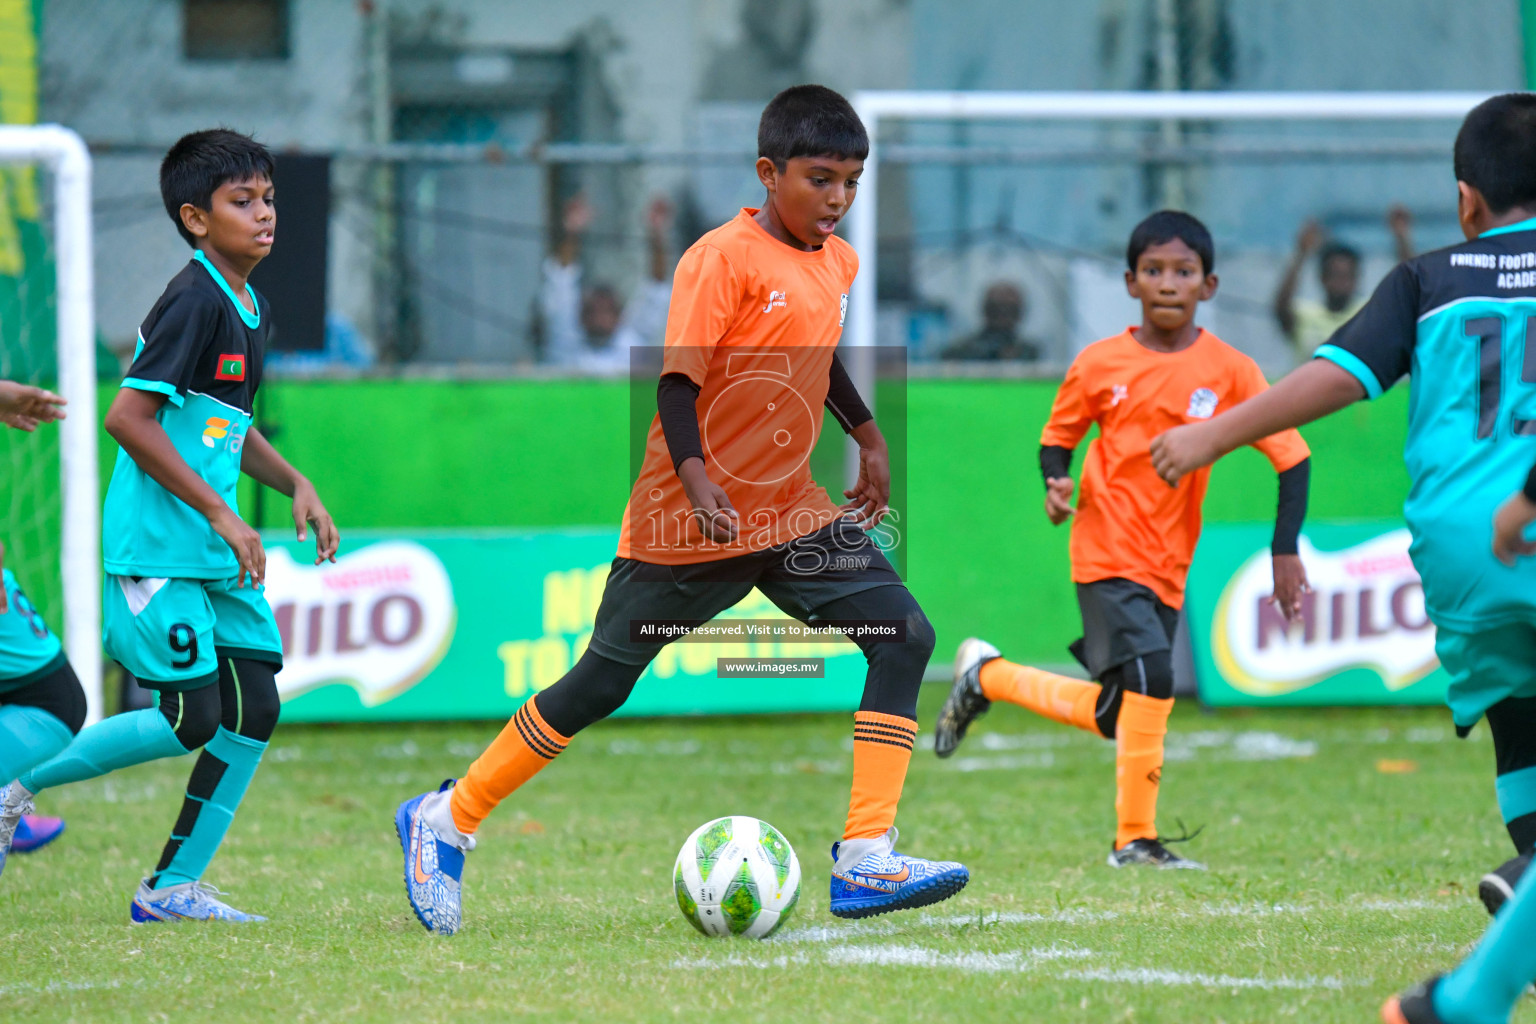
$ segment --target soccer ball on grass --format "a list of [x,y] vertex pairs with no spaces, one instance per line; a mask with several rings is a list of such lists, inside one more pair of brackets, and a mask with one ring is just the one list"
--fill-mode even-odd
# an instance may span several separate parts
[[793,849],[780,832],[769,824],[747,815],[718,818],[697,828],[683,844],[674,867],[675,894],[684,917],[701,933],[714,937],[740,936],[762,939],[776,930],[789,915],[799,897],[801,869]]

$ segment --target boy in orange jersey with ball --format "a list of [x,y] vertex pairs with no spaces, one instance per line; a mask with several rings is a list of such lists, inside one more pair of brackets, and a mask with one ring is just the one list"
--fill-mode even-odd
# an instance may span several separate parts
[[[854,636],[869,661],[866,687],[854,719],[852,795],[841,841],[833,844],[829,908],[835,916],[856,918],[930,904],[958,893],[970,878],[964,865],[898,854],[894,821],[915,738],[917,694],[934,641],[933,628],[889,562],[866,533],[888,510],[890,471],[887,444],[835,353],[858,260],[852,248],[832,233],[853,200],[870,141],[851,104],[830,89],[808,85],[787,89],[770,102],[760,119],[758,172],[766,202],[701,237],[681,258],[675,276],[654,418],[588,648],[568,674],[530,699],[461,779],[402,803],[396,813],[408,899],[424,927],[448,935],[460,927],[463,860],[482,820],[562,752],[578,731],[616,711],[677,626],[704,623],[757,589],[794,619],[839,628],[877,622],[894,630],[889,639]],[[860,446],[861,470],[841,509],[811,477],[809,465],[824,405]]]
[[[1198,539],[1208,470],[1186,476],[1172,489],[1154,472],[1148,448],[1151,439],[1174,425],[1203,420],[1266,389],[1266,381],[1254,361],[1194,324],[1198,304],[1213,297],[1217,287],[1212,236],[1197,219],[1180,211],[1161,211],[1138,224],[1128,246],[1127,290],[1142,306],[1142,324],[1085,348],[1069,369],[1042,435],[1040,461],[1046,487],[1046,515],[1057,525],[1072,519],[1071,559],[1085,635],[1071,648],[1093,679],[1088,682],[1009,662],[989,642],[966,638],[955,655],[953,688],[938,718],[934,748],[939,757],[952,756],[971,722],[996,700],[1017,704],[1051,719],[1116,741],[1117,829],[1109,866],[1204,867],[1166,849],[1154,824],[1168,717],[1173,703],[1171,647],[1191,559]],[[1289,430],[1255,442],[1279,473],[1279,507],[1272,546],[1275,600],[1288,620],[1298,613],[1307,581],[1296,547],[1307,502],[1309,449],[1296,431]],[[1078,506],[1071,505],[1074,485],[1069,472],[1072,452],[1095,423],[1102,433],[1086,454]]]

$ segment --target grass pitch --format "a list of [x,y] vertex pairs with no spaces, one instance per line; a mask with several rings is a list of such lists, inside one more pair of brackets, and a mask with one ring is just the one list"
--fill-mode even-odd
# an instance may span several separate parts
[[[406,904],[391,816],[398,802],[461,770],[495,732],[493,724],[380,728],[282,727],[210,876],[235,905],[272,918],[258,926],[130,926],[126,909],[137,881],[152,865],[178,809],[191,759],[157,763],[44,794],[42,810],[69,818],[69,831],[50,849],[10,860],[0,886],[0,1018],[9,1021],[382,1021],[771,1019],[793,1021],[1372,1021],[1384,996],[1456,961],[1486,926],[1475,881],[1511,852],[1493,801],[1492,750],[1485,730],[1457,742],[1444,710],[1203,713],[1182,702],[1172,719],[1159,822],[1171,833],[1177,817],[1206,831],[1181,850],[1211,865],[1209,873],[1114,871],[1103,864],[1113,833],[1113,746],[1002,705],[983,718],[951,762],[917,751],[901,809],[902,849],[968,863],[973,881],[957,898],[924,910],[847,924],[826,913],[828,848],[843,822],[851,763],[850,716],[602,723],[576,739],[567,754],[488,820],[466,870],[465,930],[449,941],[426,935]],[[794,843],[806,876],[801,901],[786,929],[769,942],[705,940],[676,911],[669,871],[678,846],[698,823],[732,812],[770,820]],[[920,715],[928,731],[945,688],[927,686]],[[1536,1021],[1530,1004],[1515,1019]]]

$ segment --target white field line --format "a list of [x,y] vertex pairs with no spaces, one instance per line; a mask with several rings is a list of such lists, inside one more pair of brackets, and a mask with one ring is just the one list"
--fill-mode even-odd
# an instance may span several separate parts
[[997,912],[969,915],[919,916],[897,921],[882,921],[835,926],[823,925],[789,929],[766,940],[769,944],[833,943],[883,935],[897,934],[913,928],[950,929],[1004,925],[1046,924],[1094,924],[1139,914],[1176,919],[1214,918],[1255,918],[1362,912],[1464,911],[1466,906],[1453,901],[1373,899],[1349,904],[1323,905],[1274,904],[1209,904],[1193,910],[1171,910],[1156,906],[1128,911],[1073,909],[1045,913],[1031,912]]
[[1343,990],[1345,982],[1337,978],[1248,978],[1147,968],[1129,969],[1090,969],[1065,972],[1058,976],[1068,980],[1089,980],[1148,985],[1197,986],[1222,989],[1314,989]]
[[101,982],[74,982],[54,981],[46,983],[21,982],[0,986],[0,997],[33,994],[49,994],[68,992],[117,989],[123,986],[123,982],[119,980]]
[[[836,967],[862,966],[937,969],[977,974],[996,973],[1027,973],[1055,961],[1092,959],[1100,954],[1080,948],[1056,946],[998,953],[972,952],[949,953],[908,945],[885,946],[837,945],[823,949],[819,962]],[[1147,968],[1091,968],[1061,972],[1056,976],[1063,980],[1085,980],[1144,985],[1193,986],[1218,989],[1301,990],[1342,990],[1346,983],[1339,978],[1243,977]],[[735,954],[719,957],[678,958],[670,966],[675,969],[695,971],[739,967],[769,969],[812,964],[818,959],[805,951],[792,954],[763,957]]]
[[[1090,959],[1098,955],[1092,951],[1070,947],[1055,946],[1000,953],[967,952],[947,953],[909,945],[889,946],[839,945],[822,950],[819,961],[831,966],[889,966],[956,970],[972,973],[1019,973],[1031,970],[1042,964],[1062,960]],[[715,969],[738,966],[765,969],[809,964],[818,959],[808,952],[764,957],[736,954],[719,957],[680,958],[672,962],[671,967],[684,970]]]

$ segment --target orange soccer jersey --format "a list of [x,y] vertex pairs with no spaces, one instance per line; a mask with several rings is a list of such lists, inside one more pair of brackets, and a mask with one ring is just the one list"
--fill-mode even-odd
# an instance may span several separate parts
[[[1171,489],[1155,473],[1149,451],[1152,438],[1175,426],[1211,417],[1267,389],[1267,384],[1255,361],[1203,330],[1189,347],[1173,353],[1156,352],[1138,344],[1131,329],[1088,346],[1073,362],[1059,390],[1040,444],[1074,449],[1095,422],[1101,435],[1089,448],[1082,467],[1070,547],[1074,582],[1083,583],[1121,577],[1147,586],[1169,607],[1182,606],[1186,578],[1201,528],[1201,507],[1208,483],[1209,468],[1185,476]],[[1280,473],[1308,458],[1309,449],[1296,430],[1287,430],[1255,443]]]
[[703,236],[683,255],[676,270],[666,332],[662,374],[683,373],[701,389],[697,402],[704,457],[712,480],[724,489],[741,518],[738,540],[728,545],[706,541],[694,523],[657,415],[650,424],[643,464],[626,509],[618,549],[619,556],[665,565],[711,561],[759,550],[814,532],[837,516],[836,504],[811,477],[809,457],[819,435],[834,350],[841,334],[849,292],[859,264],[852,247],[834,235],[817,251],[801,251],[773,238],[752,217],[758,211],[744,208],[737,217]]

